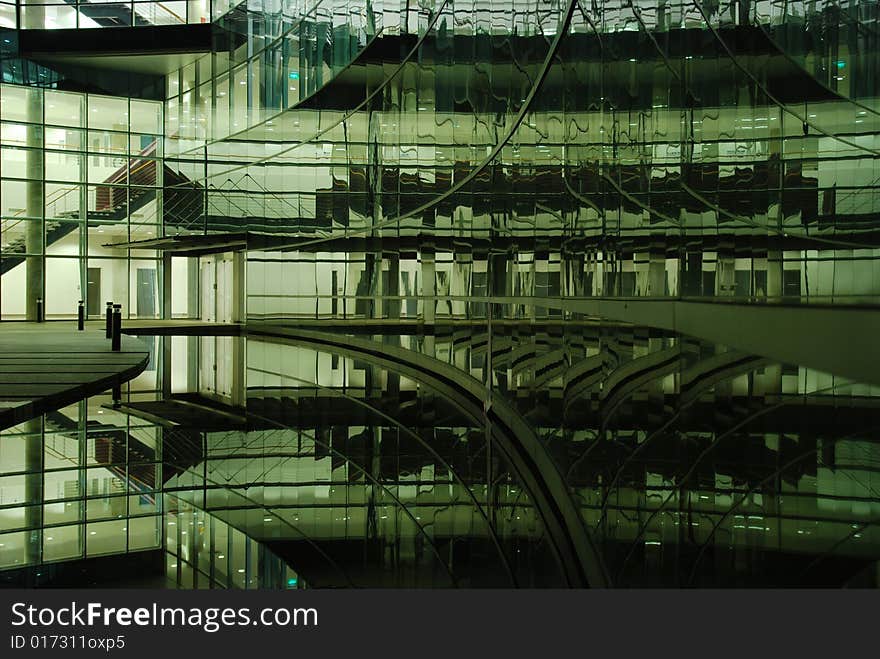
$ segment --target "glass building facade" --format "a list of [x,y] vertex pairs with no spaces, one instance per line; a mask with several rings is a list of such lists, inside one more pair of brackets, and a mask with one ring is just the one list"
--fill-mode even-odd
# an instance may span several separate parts
[[91,399],[4,431],[0,437],[0,493],[0,518],[3,530],[0,534],[0,569],[11,569],[161,547],[161,434],[156,426],[105,408],[108,398]]
[[105,247],[109,244],[161,236],[162,136],[162,103],[154,101],[110,97],[13,85],[0,86],[0,146],[2,150],[0,254],[3,275],[0,293],[0,319],[21,320],[28,316],[27,296],[44,298],[46,318],[75,318],[77,302],[85,299],[89,317],[103,315],[105,298],[126,302],[123,306],[130,317],[159,318],[159,273],[156,250],[120,250]]
[[[6,3],[0,21],[19,48],[1,62],[0,321],[36,321],[38,297],[48,320],[74,319],[78,299],[97,320],[112,299],[151,352],[150,367],[123,391],[121,406],[81,403],[61,430],[49,415],[0,434],[0,542],[1,570],[114,553],[160,551],[168,584],[183,587],[451,587],[879,585],[878,409],[877,304],[880,290],[877,2],[482,0],[250,0],[242,3]],[[123,28],[156,35],[159,69],[121,53],[113,71],[131,70],[125,86],[107,74],[106,53],[33,59],[28,45],[56,30],[81,54],[87,28]],[[208,29],[210,43],[181,56],[160,35],[169,29]],[[112,416],[119,447],[106,464],[99,437]]]

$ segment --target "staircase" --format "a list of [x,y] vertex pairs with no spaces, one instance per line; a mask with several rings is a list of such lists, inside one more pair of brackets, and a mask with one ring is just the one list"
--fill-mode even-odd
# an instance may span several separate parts
[[[155,450],[140,441],[131,434],[120,428],[89,419],[86,426],[86,434],[94,440],[94,459],[97,464],[103,466],[128,485],[129,491],[139,493],[153,500],[156,484]],[[77,423],[58,411],[45,414],[45,427],[47,431],[78,439],[78,428]]]
[[190,180],[182,174],[173,170],[166,165],[163,169],[163,222],[166,235],[183,232],[205,232],[205,201],[204,186]]
[[[95,209],[87,212],[88,222],[92,225],[113,224],[123,220],[155,199],[157,189],[144,187],[118,188],[110,185],[124,185],[127,179],[133,186],[155,184],[157,160],[148,159],[157,151],[155,141],[139,153],[140,158],[131,161],[114,172],[103,182],[106,186],[97,186]],[[79,228],[79,186],[60,190],[55,196],[47,201],[46,206],[55,208],[50,214],[56,219],[47,219],[45,223],[45,248],[49,247]],[[25,261],[27,250],[25,238],[20,236],[9,242],[5,250],[0,269],[0,275],[5,274]],[[27,220],[21,219],[4,228],[4,234],[8,232]],[[71,210],[56,210],[66,205],[75,207]],[[170,170],[165,169],[166,176]]]

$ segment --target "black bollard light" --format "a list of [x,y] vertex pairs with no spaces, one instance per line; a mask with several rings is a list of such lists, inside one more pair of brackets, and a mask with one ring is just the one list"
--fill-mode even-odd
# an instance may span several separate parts
[[112,336],[112,321],[113,303],[109,300],[106,304],[106,338],[110,339]]
[[85,312],[83,300],[79,300],[77,313],[78,313],[77,319],[78,325],[78,330],[83,332],[84,328]]
[[111,347],[113,351],[121,351],[121,304],[113,304],[113,313],[112,339]]
[[36,298],[36,322],[41,323],[43,322],[43,298]]

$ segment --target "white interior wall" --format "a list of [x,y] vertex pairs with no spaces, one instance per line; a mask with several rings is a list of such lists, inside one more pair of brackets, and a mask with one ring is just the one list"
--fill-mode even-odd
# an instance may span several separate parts
[[[127,260],[127,250],[103,247],[104,242],[112,243],[127,240],[128,224],[120,223],[116,225],[108,225],[89,236],[88,259],[87,267],[101,269],[101,308],[106,300],[112,300],[123,305],[123,314],[127,317],[135,317],[137,308],[137,268],[158,269],[158,261],[148,258]],[[81,288],[78,256],[79,252],[79,226],[67,235],[47,247],[45,307],[47,318],[54,315],[71,316],[76,314],[76,302],[84,297]],[[24,260],[3,276],[3,286],[0,313],[7,318],[23,317],[25,302],[24,298],[26,266]],[[175,287],[182,291],[178,304],[184,315],[186,310],[187,273],[185,261],[178,265]],[[153,303],[157,314],[161,313],[157,272]]]
[[183,336],[176,336],[171,337],[172,345],[171,353],[172,357],[170,366],[172,371],[171,378],[171,393],[180,393],[192,391],[192,388],[197,386],[197,383],[189,383],[189,376],[188,362],[189,356],[188,350],[189,344],[189,337]]
[[189,280],[189,272],[188,259],[185,257],[172,257],[171,261],[172,293],[171,309],[172,313],[172,317],[183,317],[188,314],[189,306],[188,302]]

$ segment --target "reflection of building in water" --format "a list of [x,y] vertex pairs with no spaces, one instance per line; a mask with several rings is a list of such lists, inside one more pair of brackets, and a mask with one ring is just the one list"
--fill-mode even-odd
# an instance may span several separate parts
[[[21,5],[0,2],[0,23],[8,33],[0,92],[0,334],[40,315],[68,329],[81,299],[89,325],[99,332],[107,300],[122,304],[125,331],[141,337],[146,366],[125,376],[120,405],[93,383],[73,395],[59,372],[11,381],[9,400],[44,396],[38,410],[0,435],[0,579],[34,585],[116,580],[140,579],[189,587],[877,585],[878,535],[876,305],[880,282],[877,200],[876,3],[606,2],[487,0],[421,6],[337,1],[272,5],[188,2],[183,12],[162,3]],[[31,373],[48,335],[35,334],[8,373]],[[141,58],[118,54],[102,27],[123,27]],[[76,365],[98,381],[103,356]],[[64,401],[44,395],[50,382],[66,391]]]

